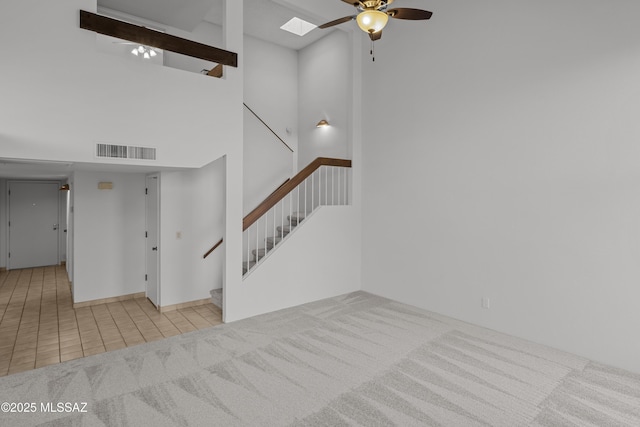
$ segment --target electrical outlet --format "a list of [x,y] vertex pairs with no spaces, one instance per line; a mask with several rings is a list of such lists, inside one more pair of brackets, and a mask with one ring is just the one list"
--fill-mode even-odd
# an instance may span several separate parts
[[481,307],[484,309],[489,309],[490,307],[490,298],[488,297],[482,297],[481,303]]

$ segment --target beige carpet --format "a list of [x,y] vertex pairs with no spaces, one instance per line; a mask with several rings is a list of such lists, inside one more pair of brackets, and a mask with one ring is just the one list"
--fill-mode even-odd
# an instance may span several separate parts
[[[597,364],[566,353],[361,292],[355,293],[118,351],[0,378],[0,402],[35,403],[35,413],[0,413],[0,425],[174,426],[179,425],[210,426],[340,426],[344,425],[385,426],[640,426],[640,375]],[[60,407],[72,409],[86,409],[84,413],[50,412]]]

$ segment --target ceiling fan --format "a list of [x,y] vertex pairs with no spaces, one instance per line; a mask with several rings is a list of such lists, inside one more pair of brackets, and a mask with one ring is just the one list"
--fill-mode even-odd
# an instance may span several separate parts
[[318,28],[323,29],[344,23],[355,19],[359,27],[368,34],[372,41],[379,40],[382,35],[382,29],[386,26],[389,17],[397,19],[414,20],[427,20],[431,18],[432,12],[424,10],[411,8],[399,8],[389,9],[388,6],[395,0],[364,0],[360,1],[352,0],[341,0],[355,7],[359,12],[355,15],[343,17],[319,26]]

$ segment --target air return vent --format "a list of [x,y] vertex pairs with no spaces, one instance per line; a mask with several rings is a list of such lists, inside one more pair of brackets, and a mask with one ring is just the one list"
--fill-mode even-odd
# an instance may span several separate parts
[[129,146],[106,144],[96,144],[96,156],[104,158],[129,159],[156,160],[156,148]]

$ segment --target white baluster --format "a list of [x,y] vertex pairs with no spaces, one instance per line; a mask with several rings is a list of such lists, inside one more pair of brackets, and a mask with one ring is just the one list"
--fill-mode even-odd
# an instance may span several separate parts
[[325,175],[325,205],[329,205],[328,200],[328,169],[327,167],[323,167]]
[[334,200],[335,192],[335,171],[336,167],[332,166],[331,169],[332,174],[331,175],[332,178],[331,182],[332,194],[332,205],[335,205],[335,198]]
[[297,202],[296,206],[297,210],[297,217],[296,222],[297,226],[299,224],[300,210],[300,188],[301,184],[300,183],[297,187]]
[[339,168],[338,171],[338,181],[337,185],[338,193],[338,204],[341,205],[342,205],[341,191],[342,173],[342,168]]
[[315,171],[314,171],[311,176],[312,180],[312,189],[311,206],[311,210],[314,211],[315,209],[314,204],[315,186],[315,178],[314,180]]
[[258,258],[257,254],[257,250],[259,245],[259,224],[260,220],[256,221],[256,247],[255,245],[256,255],[255,257],[256,261],[256,265],[257,263]]
[[292,217],[293,197],[293,191],[289,193],[289,233],[291,233],[292,229],[291,222],[290,218]]
[[247,256],[246,260],[247,264],[246,263],[247,269],[247,273],[248,271],[249,264],[248,263],[250,259],[250,231],[252,227],[251,225],[246,231],[247,239]]

